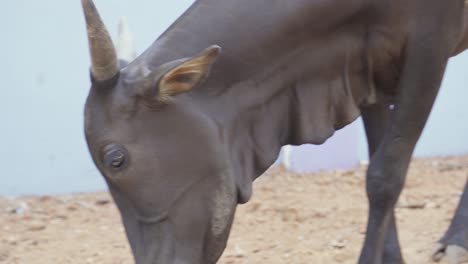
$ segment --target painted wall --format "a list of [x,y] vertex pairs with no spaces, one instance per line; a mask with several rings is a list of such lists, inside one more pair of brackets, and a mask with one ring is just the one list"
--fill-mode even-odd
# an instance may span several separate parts
[[[2,62],[0,68],[2,78],[0,112],[1,127],[0,134],[0,162],[2,169],[0,173],[0,194],[7,195],[38,193],[58,193],[94,190],[106,188],[104,183],[90,159],[83,136],[83,107],[89,87],[89,59],[84,19],[82,14],[81,1],[77,0],[69,1],[43,0],[39,1],[24,0],[2,2],[3,13],[0,17],[0,23],[3,27],[0,47]],[[167,1],[163,0],[126,0],[112,1],[96,0],[96,4],[101,11],[102,16],[112,33],[116,33],[118,18],[123,15],[128,16],[139,50],[143,50],[191,4],[190,0]]]
[[[89,88],[88,69],[90,65],[83,18],[79,0],[67,1],[45,0],[38,1],[26,0],[4,1],[0,23],[3,28],[0,44],[2,83],[0,110],[0,162],[2,169],[0,173],[0,195],[77,192],[104,189],[105,185],[89,157],[83,135],[83,105]],[[468,54],[450,63],[448,75],[427,129],[417,151],[419,155],[455,154],[468,152],[468,142],[463,136],[468,130],[468,114],[465,101],[468,96],[464,71],[468,68]],[[117,21],[122,14],[127,16],[136,40],[137,49],[141,52],[191,4],[191,0],[168,1],[164,0],[118,0],[113,1],[95,0],[105,22],[112,33],[116,33]],[[337,134],[341,136],[316,149],[308,150],[306,146],[302,152],[293,150],[292,154],[301,158],[289,160],[300,168],[303,164],[307,169],[332,167],[343,162],[353,164],[365,156],[365,146],[359,124]],[[315,160],[310,163],[305,157]]]
[[317,146],[308,144],[299,146],[287,146],[283,147],[279,160],[283,163],[285,167],[291,170],[299,172],[308,172],[328,169],[345,168],[353,168],[359,164],[359,141],[361,124],[357,120],[351,124],[338,131],[322,145]]

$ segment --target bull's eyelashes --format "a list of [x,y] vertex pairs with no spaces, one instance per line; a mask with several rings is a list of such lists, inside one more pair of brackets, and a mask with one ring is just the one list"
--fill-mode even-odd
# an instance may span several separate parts
[[103,149],[102,158],[103,156],[103,163],[108,169],[115,170],[123,169],[128,163],[128,159],[129,159],[127,150],[122,146],[118,144],[112,144],[106,145]]

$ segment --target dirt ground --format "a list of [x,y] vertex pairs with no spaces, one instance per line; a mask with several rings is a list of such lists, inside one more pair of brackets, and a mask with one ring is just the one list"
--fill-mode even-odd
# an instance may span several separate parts
[[[303,174],[289,172],[280,167],[273,167],[255,183],[253,199],[246,205],[239,206],[228,246],[220,262],[226,264],[266,263],[270,264],[335,263],[356,263],[365,232],[367,205],[364,180],[365,165],[355,170],[331,171]],[[0,263],[73,264],[93,263],[114,264],[133,263],[116,207],[106,192],[97,193],[75,194],[55,196],[35,196],[12,198],[0,198]],[[408,264],[431,263],[430,256],[436,241],[446,229],[452,216],[468,174],[468,156],[415,160],[412,164],[406,186],[397,207],[397,216],[404,256]]]

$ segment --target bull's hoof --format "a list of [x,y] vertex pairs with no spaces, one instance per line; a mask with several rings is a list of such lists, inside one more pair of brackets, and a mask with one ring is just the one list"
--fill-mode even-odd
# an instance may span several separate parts
[[468,263],[468,250],[460,246],[456,245],[447,245],[439,243],[438,244],[432,256],[434,262],[439,262],[443,259],[444,259],[450,264],[459,264]]

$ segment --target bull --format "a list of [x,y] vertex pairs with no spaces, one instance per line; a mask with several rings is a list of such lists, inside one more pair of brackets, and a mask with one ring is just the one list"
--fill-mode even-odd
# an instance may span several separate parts
[[[321,1],[299,0],[280,1],[264,0],[198,0],[142,54],[132,61],[119,61],[112,41],[91,0],[82,0],[87,29],[91,58],[91,88],[85,106],[85,134],[90,153],[97,167],[104,177],[120,211],[136,264],[203,264],[216,263],[225,248],[237,204],[246,203],[252,195],[252,182],[273,163],[283,145],[321,144],[337,131],[362,115],[368,139],[370,158],[366,187],[369,203],[369,212],[366,236],[359,260],[360,264],[400,264],[404,262],[400,249],[395,221],[394,208],[403,186],[413,151],[436,98],[448,59],[468,48],[467,27],[468,15],[464,10],[464,0],[337,0]],[[468,249],[468,191],[464,192],[451,226],[440,242],[437,254],[454,249]]]

